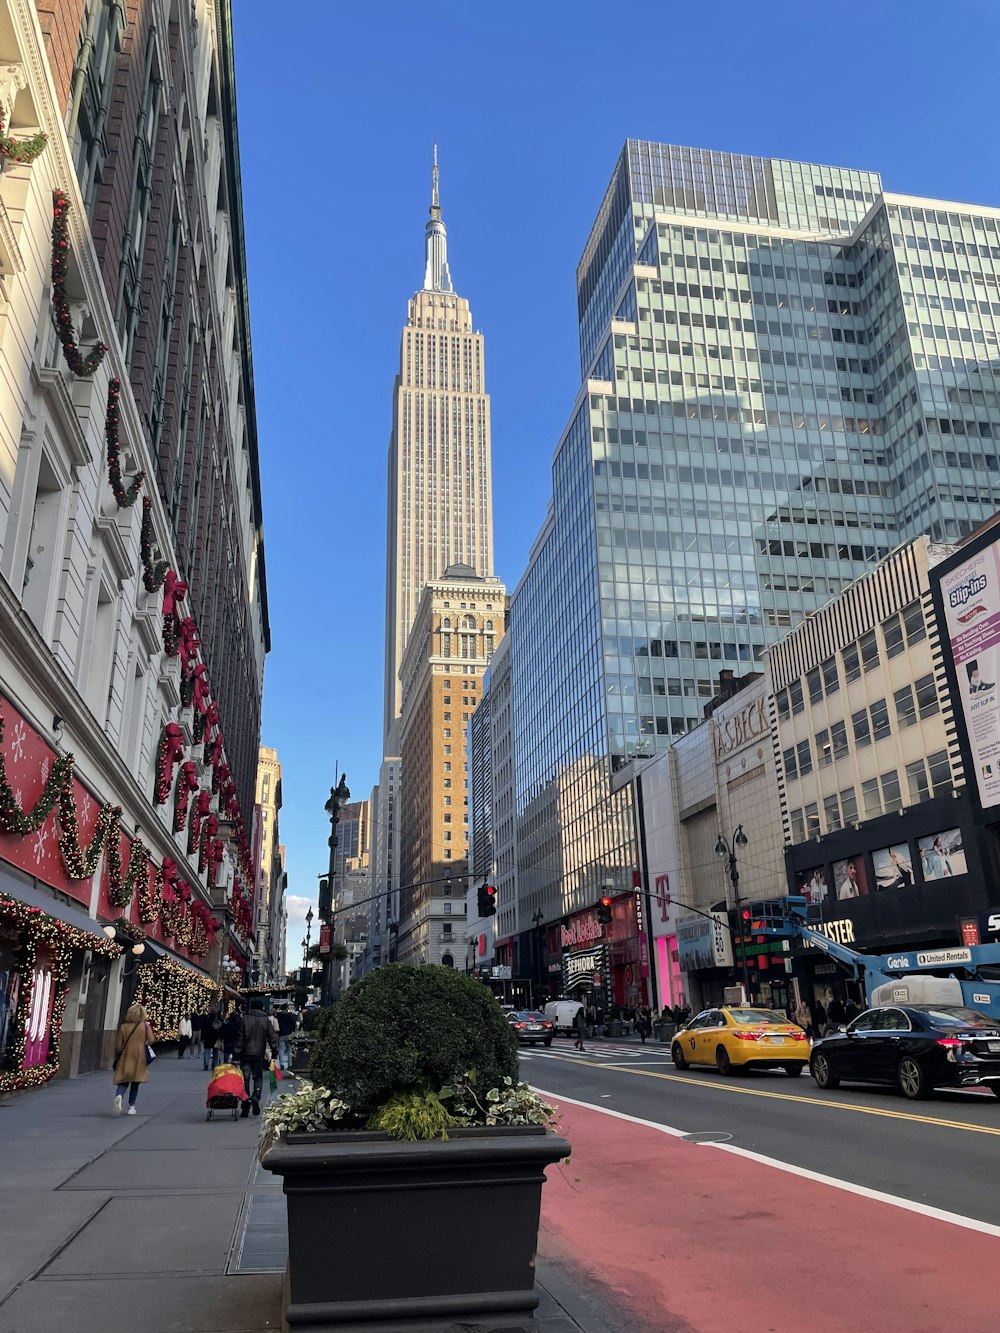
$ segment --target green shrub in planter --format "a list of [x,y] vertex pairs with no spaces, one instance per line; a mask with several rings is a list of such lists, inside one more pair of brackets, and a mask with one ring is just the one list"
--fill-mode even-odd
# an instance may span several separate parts
[[316,1042],[310,1073],[314,1082],[332,1091],[350,1106],[352,1115],[366,1121],[401,1092],[442,1089],[463,1075],[472,1075],[478,1088],[485,1090],[502,1087],[505,1079],[518,1080],[517,1042],[495,998],[482,983],[446,967],[391,964],[378,968],[348,990],[326,1016]]

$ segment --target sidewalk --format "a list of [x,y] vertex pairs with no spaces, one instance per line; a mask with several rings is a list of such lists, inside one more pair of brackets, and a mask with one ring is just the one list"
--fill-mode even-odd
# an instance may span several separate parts
[[[207,1077],[199,1060],[180,1060],[168,1051],[157,1059],[139,1096],[136,1117],[111,1116],[113,1089],[107,1072],[59,1082],[0,1102],[0,1333],[102,1333],[122,1323],[149,1333],[266,1333],[280,1328],[280,1288],[286,1253],[285,1206],[279,1182],[258,1167],[255,1155],[259,1120],[204,1119]],[[588,1302],[575,1275],[556,1257],[539,1263],[540,1306],[532,1333],[616,1333],[627,1326],[609,1315],[604,1301]]]

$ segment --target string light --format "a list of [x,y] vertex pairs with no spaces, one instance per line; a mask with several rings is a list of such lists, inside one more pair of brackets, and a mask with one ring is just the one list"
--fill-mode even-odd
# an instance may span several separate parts
[[139,964],[137,968],[136,1000],[147,1009],[149,1019],[159,1039],[173,1039],[177,1037],[179,1020],[194,1013],[206,1013],[213,1001],[218,1002],[222,990],[216,983],[169,959],[162,959],[154,964]]
[[[0,1093],[41,1085],[58,1072],[63,1018],[69,990],[68,979],[73,949],[84,949],[112,958],[120,957],[123,950],[110,939],[94,935],[47,915],[39,908],[30,906],[0,891],[0,918],[14,922],[21,932],[18,950],[18,967],[20,983],[11,1039],[5,1058],[6,1070],[0,1071]],[[48,1025],[49,1043],[46,1062],[23,1069],[33,1004],[39,956],[47,953],[52,987],[52,1002]]]
[[68,195],[56,189],[53,194],[52,252],[51,259],[52,300],[55,311],[57,330],[65,360],[73,374],[82,377],[90,377],[102,362],[109,346],[101,342],[97,342],[85,358],[81,355],[76,342],[69,303],[66,293],[66,283],[70,245],[68,237],[68,215],[70,207]]

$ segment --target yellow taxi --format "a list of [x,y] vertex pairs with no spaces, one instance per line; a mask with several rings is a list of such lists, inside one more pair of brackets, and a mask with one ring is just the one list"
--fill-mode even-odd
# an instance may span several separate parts
[[781,1068],[790,1076],[798,1076],[809,1064],[810,1046],[805,1032],[777,1010],[733,1006],[709,1009],[695,1016],[673,1038],[671,1051],[674,1064],[680,1070],[696,1065],[713,1065],[725,1075],[741,1072],[748,1068]]

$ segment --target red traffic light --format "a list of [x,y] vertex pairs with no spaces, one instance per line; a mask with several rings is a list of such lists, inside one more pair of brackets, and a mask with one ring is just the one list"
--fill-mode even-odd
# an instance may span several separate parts
[[486,885],[486,894],[491,898],[495,896],[497,892],[496,886]]
[[610,907],[612,904],[612,900],[610,896],[605,896],[601,898],[601,905],[605,907]]
[[751,911],[748,909],[742,909],[742,917],[743,921],[748,922],[751,920]]

